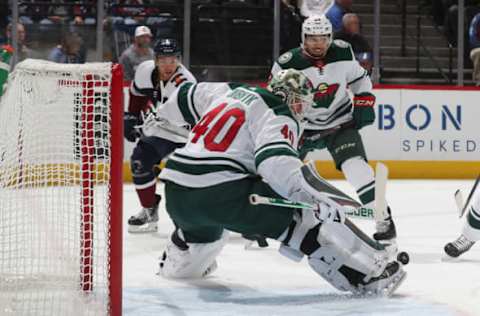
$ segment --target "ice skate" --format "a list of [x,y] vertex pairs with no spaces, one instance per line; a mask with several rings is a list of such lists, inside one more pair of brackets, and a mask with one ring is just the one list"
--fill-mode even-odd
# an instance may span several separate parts
[[406,273],[398,262],[394,261],[388,264],[383,272],[380,276],[373,278],[366,283],[358,286],[358,292],[354,294],[361,296],[391,296],[395,291],[401,284],[406,277]]
[[158,229],[158,210],[161,197],[160,195],[156,195],[156,202],[154,206],[150,208],[143,208],[140,212],[135,215],[131,216],[128,221],[128,232],[133,233],[139,233],[156,232]]
[[475,243],[475,242],[470,240],[463,235],[459,235],[461,236],[455,240],[455,241],[447,243],[444,248],[445,253],[449,256],[454,258],[458,257],[469,250]]

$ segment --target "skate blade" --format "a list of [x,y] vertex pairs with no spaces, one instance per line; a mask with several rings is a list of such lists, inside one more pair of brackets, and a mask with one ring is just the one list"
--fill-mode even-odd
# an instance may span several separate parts
[[395,277],[392,283],[390,283],[386,289],[383,290],[387,293],[385,293],[385,296],[390,297],[398,288],[403,282],[405,279],[407,275],[407,273],[406,271],[402,271],[399,275]]
[[406,278],[407,272],[402,270],[402,271],[397,274],[387,285],[381,288],[364,292],[361,291],[357,293],[354,293],[354,296],[360,298],[373,298],[390,297],[398,288],[403,282]]
[[156,222],[154,223],[149,223],[142,225],[128,225],[128,232],[131,233],[137,233],[139,234],[144,233],[157,232],[158,228],[158,224]]

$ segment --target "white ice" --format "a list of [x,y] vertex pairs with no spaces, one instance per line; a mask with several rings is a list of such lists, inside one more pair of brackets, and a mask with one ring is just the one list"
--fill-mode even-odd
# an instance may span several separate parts
[[[459,259],[446,261],[443,249],[444,244],[458,237],[461,225],[452,195],[458,187],[467,195],[474,181],[444,181],[390,180],[387,189],[387,198],[393,210],[397,226],[399,247],[410,254],[411,262],[405,268],[408,273],[407,279],[391,298],[371,299],[358,299],[337,291],[312,271],[304,259],[301,263],[294,263],[277,252],[278,244],[272,240],[268,249],[244,250],[245,241],[235,234],[217,259],[219,267],[208,279],[192,281],[171,281],[158,276],[158,259],[172,230],[172,226],[162,202],[160,214],[160,227],[158,233],[140,235],[127,233],[126,224],[128,217],[139,211],[139,203],[132,185],[125,185],[124,190],[124,315],[250,315],[284,315],[289,316],[314,315],[318,316],[377,315],[428,316],[467,315],[480,315],[480,245],[476,245]],[[352,195],[353,189],[344,181],[332,181],[339,187]],[[355,221],[364,229],[371,233],[373,223]],[[163,194],[163,185],[158,185],[157,191]]]

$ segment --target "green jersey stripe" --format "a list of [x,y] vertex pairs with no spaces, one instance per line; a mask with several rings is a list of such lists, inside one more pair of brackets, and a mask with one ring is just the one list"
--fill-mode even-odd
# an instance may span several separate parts
[[364,73],[362,75],[355,79],[349,82],[348,81],[348,85],[350,85],[358,81],[367,76],[368,72],[367,74],[367,71],[364,71]]
[[291,145],[287,142],[285,141],[276,141],[278,142],[273,142],[262,145],[261,147],[256,150],[255,149],[255,154],[256,154],[261,151],[268,147],[289,146],[288,147],[293,151],[295,151]]
[[289,149],[282,147],[284,148],[276,148],[268,149],[263,151],[255,157],[255,164],[257,168],[262,162],[271,157],[278,156],[292,156],[298,158],[298,153],[295,152]]
[[314,121],[308,120],[312,123],[318,123],[327,124],[331,122],[339,117],[344,115],[351,111],[352,104],[349,99],[348,101],[343,104],[336,109],[332,114],[325,119],[316,118]]
[[195,120],[189,108],[188,101],[188,95],[190,88],[193,84],[191,83],[186,83],[182,85],[181,85],[178,92],[178,102],[177,102],[182,115],[184,118],[184,120],[192,126],[194,126],[196,121]]
[[166,168],[169,169],[192,175],[203,175],[217,172],[228,171],[234,173],[246,173],[241,170],[230,165],[225,165],[220,163],[214,164],[190,164],[177,161],[173,159],[169,159],[166,164]]
[[196,121],[200,120],[200,116],[197,111],[195,107],[195,105],[193,99],[197,87],[196,83],[195,86],[194,84],[191,90],[190,88],[190,98],[189,96],[191,111],[195,116]]
[[224,157],[194,157],[188,156],[174,152],[171,157],[171,158],[175,159],[175,157],[177,157],[181,159],[187,160],[192,162],[192,164],[198,163],[200,161],[218,162],[221,163],[222,161],[227,162],[229,162],[235,165],[245,173],[249,173],[248,168],[243,164],[233,159]]

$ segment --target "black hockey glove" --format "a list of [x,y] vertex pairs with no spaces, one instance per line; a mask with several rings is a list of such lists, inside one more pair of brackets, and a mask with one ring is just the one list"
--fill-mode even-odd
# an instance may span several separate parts
[[136,139],[141,136],[141,134],[139,130],[134,127],[140,123],[140,122],[139,118],[135,115],[131,113],[125,111],[124,116],[124,137],[130,142],[135,142]]

